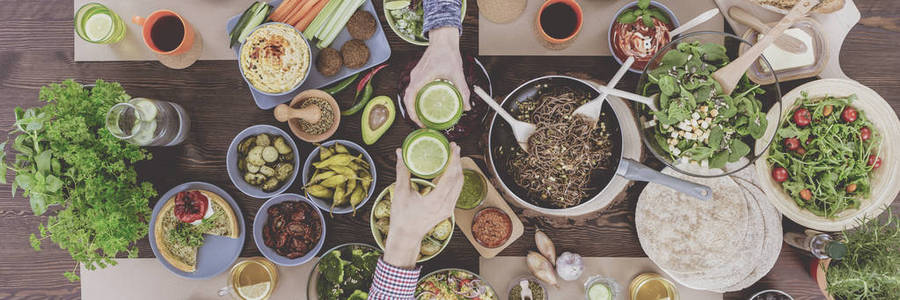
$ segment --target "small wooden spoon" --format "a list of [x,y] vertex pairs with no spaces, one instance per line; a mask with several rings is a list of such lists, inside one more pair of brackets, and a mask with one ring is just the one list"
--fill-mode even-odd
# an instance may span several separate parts
[[473,89],[477,95],[503,118],[510,126],[518,144],[524,151],[528,152],[528,140],[535,131],[537,127],[533,124],[521,121],[512,116],[496,102],[495,102],[491,96],[478,86],[474,86]]
[[755,63],[764,50],[770,46],[779,36],[798,19],[806,15],[821,0],[802,0],[795,5],[793,9],[770,30],[766,32],[764,38],[750,48],[742,55],[724,67],[712,74],[712,78],[716,80],[722,88],[725,94],[730,95],[735,89],[737,84],[749,67]]
[[321,118],[321,111],[319,107],[314,105],[311,105],[304,108],[293,108],[285,104],[279,104],[274,110],[274,115],[277,120],[281,122],[286,122],[292,119],[302,119],[310,123],[317,123]]
[[[737,6],[732,6],[729,10],[729,15],[734,19],[760,33],[768,32],[771,28],[761,20],[755,16]],[[797,54],[803,53],[807,51],[807,45],[795,37],[787,35],[782,35],[774,40],[774,45],[786,51]]]

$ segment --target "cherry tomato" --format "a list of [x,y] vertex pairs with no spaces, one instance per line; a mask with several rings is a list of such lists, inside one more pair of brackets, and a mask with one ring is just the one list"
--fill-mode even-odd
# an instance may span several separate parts
[[843,111],[841,115],[842,118],[845,122],[850,123],[854,122],[857,118],[857,111],[853,108],[849,106],[847,106]]
[[787,180],[788,178],[788,172],[782,167],[777,167],[773,169],[772,173],[773,179],[777,182],[783,182]]
[[809,189],[805,189],[800,192],[800,196],[803,200],[808,201],[810,201],[812,198],[812,194],[810,190]]
[[811,121],[810,120],[810,114],[808,110],[804,108],[799,108],[794,112],[793,117],[794,123],[801,127],[803,127],[809,125]]
[[794,138],[786,138],[784,141],[784,143],[785,147],[789,150],[795,150],[800,147],[800,143],[798,139]]
[[881,164],[881,159],[875,155],[873,154],[874,155],[870,155],[868,161],[868,165],[873,167],[873,170],[879,168]]
[[827,117],[828,116],[833,112],[833,106],[831,105],[826,105],[823,109],[823,115]]
[[806,151],[804,148],[800,147],[795,150],[795,151],[797,154],[802,156],[803,155],[807,152]]
[[871,131],[868,127],[864,127],[860,129],[860,137],[862,141],[865,141],[871,138]]
[[855,184],[850,184],[846,186],[846,191],[849,193],[854,193],[857,188],[857,184],[853,183]]

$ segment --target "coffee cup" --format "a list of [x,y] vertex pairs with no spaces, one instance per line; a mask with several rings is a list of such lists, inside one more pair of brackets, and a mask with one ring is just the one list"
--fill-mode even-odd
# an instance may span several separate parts
[[180,15],[170,10],[159,10],[152,13],[145,18],[138,16],[132,17],[132,22],[142,27],[141,31],[144,43],[153,51],[158,54],[165,55],[175,55],[182,54],[190,50],[194,42],[194,31],[189,22]]
[[581,30],[583,22],[583,11],[579,4],[574,0],[546,0],[537,12],[536,25],[539,35],[546,41],[552,44],[562,44],[571,41]]

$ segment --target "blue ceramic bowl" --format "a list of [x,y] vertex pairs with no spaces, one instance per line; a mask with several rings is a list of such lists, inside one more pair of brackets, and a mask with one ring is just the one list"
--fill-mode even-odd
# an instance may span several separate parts
[[312,51],[308,42],[301,32],[289,24],[278,22],[267,22],[255,27],[251,32],[251,34],[260,28],[277,24],[291,27],[301,38],[306,46],[308,55],[307,54],[306,61],[307,69],[302,80],[298,82],[295,86],[283,92],[277,93],[271,93],[259,90],[249,81],[244,73],[242,66],[243,62],[239,54],[243,52],[243,47],[245,47],[247,43],[242,43],[238,52],[238,59],[239,69],[243,79],[251,89],[262,94],[270,96],[281,96],[289,94],[297,90],[308,78],[312,67],[311,61]]
[[[300,157],[298,148],[291,135],[277,127],[269,125],[254,125],[243,130],[233,139],[227,151],[226,158],[227,173],[231,181],[240,191],[249,196],[262,199],[269,198],[282,193],[289,188],[296,178],[299,171]],[[293,151],[294,161],[294,166],[292,174],[282,185],[280,188],[272,192],[265,192],[261,189],[248,183],[244,180],[243,175],[238,167],[239,154],[237,148],[238,144],[246,138],[252,136],[257,135],[262,133],[278,135],[284,138]]]
[[[626,10],[637,6],[638,2],[636,1],[624,6],[617,11],[608,28],[607,34],[608,46],[612,56],[620,65],[624,63],[624,60],[615,55],[615,52],[613,48],[612,30],[619,16]],[[651,7],[657,7],[667,14],[675,28],[679,27],[680,25],[679,21],[672,10],[671,10],[663,4],[656,1],[650,1]],[[636,68],[632,66],[628,70],[635,73],[642,73],[644,68]],[[670,37],[670,40],[675,40],[677,37]]]
[[[356,212],[361,209],[373,195],[377,180],[377,175],[374,163],[369,153],[361,146],[353,142],[346,140],[331,140],[321,144],[322,147],[330,147],[339,142],[342,145],[346,146],[354,156],[361,152],[369,165],[369,171],[373,180],[369,187],[366,197],[355,208]],[[323,199],[312,196],[307,193],[307,197],[318,207],[323,211],[327,211],[334,214],[347,214],[353,212],[354,208],[349,206],[337,207],[332,209],[331,205],[332,201],[329,199]],[[302,181],[304,186],[308,183],[314,171],[312,167],[312,163],[319,160],[320,147],[316,147],[308,156],[303,166]]]
[[[266,201],[257,212],[253,224],[253,238],[255,243],[260,251],[266,258],[275,263],[282,266],[296,266],[301,265],[313,259],[323,247],[326,235],[326,226],[324,217],[320,210],[316,209],[314,203],[305,197],[297,194],[281,194]],[[268,220],[268,207],[287,201],[302,202],[308,203],[314,210],[321,225],[321,235],[314,248],[303,256],[293,259],[289,259],[276,253],[273,249],[265,245],[262,234],[262,230]]]

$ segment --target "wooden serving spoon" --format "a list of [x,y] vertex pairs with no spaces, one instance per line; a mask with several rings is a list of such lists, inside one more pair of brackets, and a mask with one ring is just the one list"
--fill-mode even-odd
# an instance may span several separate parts
[[722,88],[726,95],[730,95],[734,90],[739,81],[750,66],[755,63],[764,50],[770,46],[779,36],[798,19],[806,15],[821,0],[802,0],[795,5],[793,9],[770,30],[766,32],[764,38],[750,48],[742,55],[724,67],[712,74],[712,78],[716,80]]
[[[599,119],[602,110],[603,104],[609,93],[601,92],[596,98],[578,107],[573,114],[582,116],[588,120],[591,124],[595,124]],[[635,60],[633,56],[629,56],[606,86],[613,89],[629,69]]]
[[[729,10],[729,15],[734,19],[760,33],[768,32],[771,28],[761,20],[755,16],[737,6],[732,6]],[[803,53],[807,51],[807,45],[795,37],[788,35],[782,35],[774,40],[774,45],[788,52],[799,54]]]
[[319,107],[315,105],[310,105],[303,108],[293,108],[285,104],[279,104],[274,110],[274,115],[277,120],[281,122],[286,122],[292,119],[302,119],[310,123],[317,123],[321,118],[321,111]]
[[528,140],[535,131],[537,127],[533,124],[521,121],[512,116],[496,102],[493,99],[490,95],[478,86],[474,86],[473,89],[476,94],[505,120],[510,126],[518,144],[524,151],[528,152]]

